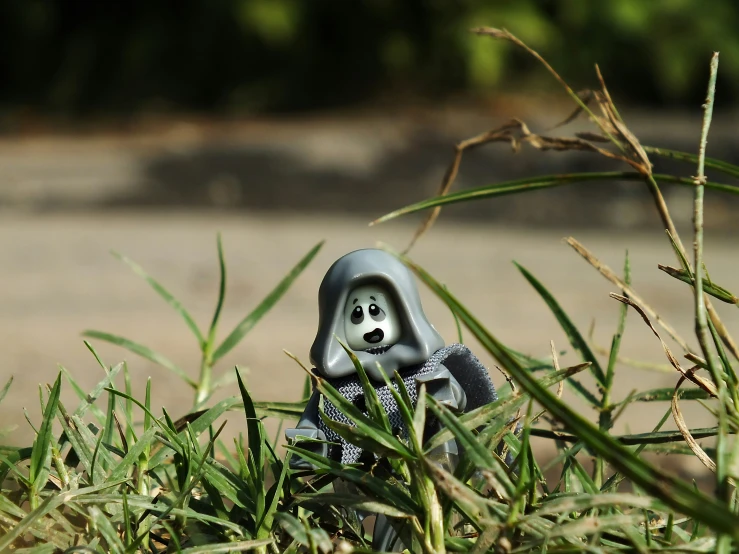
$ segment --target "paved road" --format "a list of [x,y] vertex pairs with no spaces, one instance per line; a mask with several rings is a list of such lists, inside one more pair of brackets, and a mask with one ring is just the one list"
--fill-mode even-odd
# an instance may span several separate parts
[[[37,384],[53,382],[59,364],[66,366],[87,390],[101,377],[101,371],[82,343],[81,330],[98,329],[122,335],[159,350],[195,376],[198,365],[197,346],[181,319],[126,267],[107,253],[113,248],[137,261],[181,299],[203,326],[209,321],[216,296],[218,277],[215,249],[215,232],[222,231],[228,265],[228,294],[219,335],[224,336],[316,242],[327,238],[326,246],[283,300],[217,368],[220,373],[237,364],[249,368],[248,384],[257,400],[295,400],[303,384],[302,372],[281,352],[284,348],[306,360],[316,327],[316,293],[327,266],[344,253],[382,241],[401,248],[413,230],[409,221],[368,228],[364,218],[243,215],[222,217],[155,212],[143,214],[5,216],[0,223],[0,378],[16,377],[12,391],[0,406],[0,427],[19,426],[3,443],[21,444],[30,441],[28,424],[23,420],[22,407],[27,408],[33,421],[39,421]],[[415,249],[412,256],[460,297],[496,335],[518,350],[544,356],[552,338],[561,350],[570,350],[552,315],[510,262],[515,259],[539,277],[583,330],[596,318],[595,343],[608,344],[617,317],[617,304],[607,296],[614,288],[560,241],[567,231],[532,231],[473,224],[441,223]],[[577,233],[577,237],[613,268],[620,268],[625,247],[631,252],[634,287],[686,336],[691,336],[691,304],[687,288],[657,271],[656,262],[672,263],[672,253],[661,235]],[[149,375],[152,379],[155,412],[165,405],[173,415],[183,414],[192,403],[192,392],[168,372],[117,347],[95,342],[107,364],[127,359],[139,396]],[[713,280],[736,292],[736,243],[709,235],[707,261]],[[664,364],[660,345],[637,316],[629,317],[623,355]],[[632,389],[675,385],[675,374],[618,367],[615,398],[622,398]],[[649,431],[669,406],[641,404],[632,408],[618,424],[617,430]],[[449,342],[456,337],[452,318],[441,302],[422,290],[426,312]],[[690,425],[701,426],[711,423],[704,410],[694,407],[686,411]],[[721,309],[729,328],[739,329],[738,311]],[[231,434],[244,430],[240,416],[233,414],[228,429]],[[69,386],[64,385],[63,402],[75,404]],[[576,360],[568,354],[562,364]],[[232,386],[224,395],[237,393]]]

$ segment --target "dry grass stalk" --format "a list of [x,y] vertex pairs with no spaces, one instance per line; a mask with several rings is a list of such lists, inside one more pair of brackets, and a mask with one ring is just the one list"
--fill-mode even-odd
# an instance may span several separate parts
[[610,293],[610,297],[630,306],[636,310],[654,334],[659,340],[670,363],[684,378],[689,380],[697,385],[712,396],[717,398],[717,390],[714,384],[699,376],[695,375],[696,366],[687,370],[682,367],[667,345],[652,324],[644,310],[637,302],[630,298],[614,293]]
[[[518,152],[523,144],[528,144],[537,149],[543,151],[551,150],[558,151],[583,151],[597,153],[609,158],[625,162],[640,172],[644,169],[641,164],[624,156],[595,145],[594,142],[603,142],[604,138],[599,135],[583,138],[583,136],[569,137],[554,137],[533,133],[523,120],[514,118],[497,128],[464,140],[455,145],[453,159],[447,169],[437,192],[437,196],[444,196],[448,194],[458,175],[464,152],[490,143],[503,142],[509,144],[514,152]],[[442,207],[436,206],[429,214],[416,231],[411,241],[403,253],[407,254],[413,246],[431,227],[439,215]]]
[[[671,402],[671,409],[674,420],[685,441],[696,456],[705,466],[713,472],[716,472],[716,464],[697,442],[690,432],[678,404],[679,390],[686,377],[682,375],[675,387]],[[690,370],[692,373],[695,368]]]
[[[594,91],[589,90],[578,93],[572,90],[562,78],[539,54],[506,30],[487,28],[472,29],[474,33],[508,40],[526,51],[546,67],[579,106],[560,126],[570,122],[583,112],[587,113],[591,120],[598,126],[600,133],[579,133],[574,137],[554,137],[533,133],[524,122],[518,119],[513,119],[499,127],[462,141],[455,145],[454,156],[445,174],[437,193],[438,197],[449,193],[456,179],[464,151],[495,142],[508,142],[516,152],[522,143],[527,143],[538,150],[572,151],[584,151],[596,153],[608,158],[624,162],[647,178],[651,179],[652,169],[647,155],[636,137],[629,130],[623,122],[608,92],[599,70],[597,72],[602,90]],[[436,207],[429,214],[417,230],[405,251],[407,253],[419,238],[428,231],[440,213],[440,207]],[[599,106],[600,116],[591,111],[587,104],[594,100]],[[614,152],[597,144],[611,142],[619,152]]]
[[[555,371],[559,371],[560,367],[558,359],[556,352],[555,345],[553,340],[551,340],[550,343],[551,350],[551,354],[553,365]],[[563,393],[564,387],[564,381],[560,381],[558,385],[556,396],[561,399]]]
[[616,286],[627,296],[632,299],[653,319],[687,352],[692,351],[686,341],[682,339],[675,329],[659,316],[656,311],[652,308],[627,284],[611,269],[597,258],[583,245],[573,237],[569,237],[564,240],[570,246],[607,279]]
[[[550,137],[532,133],[522,121],[514,119],[498,128],[462,141],[455,146],[454,157],[445,174],[436,195],[441,196],[448,194],[456,179],[464,151],[494,142],[508,142],[516,152],[523,142],[541,150],[572,151],[588,151],[624,162],[643,175],[664,227],[673,238],[677,252],[678,258],[686,259],[687,255],[660,189],[652,174],[652,165],[645,150],[636,137],[624,123],[609,93],[599,67],[595,66],[600,89],[575,92],[541,55],[505,29],[482,27],[471,30],[474,33],[508,41],[524,50],[542,64],[577,104],[577,108],[557,127],[569,123],[585,112],[600,132],[577,133],[575,137]],[[706,310],[722,341],[735,358],[739,359],[739,348],[728,332],[708,298],[705,298]],[[429,214],[418,228],[404,252],[408,252],[413,246],[432,226],[438,217],[441,207],[437,206]],[[611,151],[596,144],[611,142],[619,152]],[[596,113],[589,108],[590,102],[596,102],[600,114]],[[689,352],[689,347],[670,333]]]

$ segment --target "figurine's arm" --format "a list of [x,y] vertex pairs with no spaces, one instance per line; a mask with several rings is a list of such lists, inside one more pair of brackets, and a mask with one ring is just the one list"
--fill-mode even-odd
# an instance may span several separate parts
[[[456,412],[462,412],[466,405],[466,395],[460,384],[446,367],[440,365],[432,372],[416,378],[418,388],[423,384],[426,386],[426,392],[448,408]],[[458,447],[455,439],[451,439],[429,451],[429,458],[441,467],[449,471],[454,471],[458,458]],[[428,421],[424,434],[424,441],[441,429],[440,422],[435,420]]]
[[[310,398],[296,428],[286,430],[285,435],[289,442],[295,445],[325,457],[328,453],[328,445],[324,443],[318,443],[303,441],[300,440],[301,437],[326,441],[326,435],[319,429],[318,425],[320,416],[318,411],[320,394],[316,389]],[[291,469],[312,469],[313,465],[295,455],[290,458],[290,465]]]
[[319,407],[320,393],[315,389],[308,401],[305,409],[299,420],[297,427],[299,429],[318,429],[319,425]]
[[426,392],[432,396],[441,403],[454,411],[459,412],[464,411],[466,404],[466,394],[459,383],[447,368],[440,364],[433,372],[420,376],[416,378],[417,386],[425,384],[426,388]]

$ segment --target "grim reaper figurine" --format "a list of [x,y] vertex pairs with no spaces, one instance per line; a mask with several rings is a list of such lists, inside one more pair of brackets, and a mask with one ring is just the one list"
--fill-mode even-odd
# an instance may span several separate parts
[[[378,249],[365,249],[349,253],[335,262],[325,275],[319,290],[319,320],[318,331],[310,352],[315,373],[325,379],[341,394],[366,414],[362,385],[354,365],[337,338],[355,353],[376,389],[377,394],[397,435],[405,436],[404,424],[397,405],[382,376],[379,367],[389,376],[398,371],[415,405],[420,384],[425,384],[427,392],[453,411],[464,412],[497,400],[495,389],[486,369],[468,348],[460,344],[445,345],[443,339],[427,319],[423,311],[415,281],[410,271],[391,254]],[[286,435],[291,441],[303,437],[328,441],[333,444],[311,442],[300,445],[346,464],[356,463],[375,456],[345,441],[325,424],[319,415],[320,394],[315,390],[296,428],[287,430]],[[455,464],[457,455],[457,444],[450,440],[434,453],[441,462]],[[323,408],[327,418],[349,425],[354,424],[325,398]],[[297,469],[311,466],[294,456],[290,464]],[[427,428],[427,438],[439,428]]]

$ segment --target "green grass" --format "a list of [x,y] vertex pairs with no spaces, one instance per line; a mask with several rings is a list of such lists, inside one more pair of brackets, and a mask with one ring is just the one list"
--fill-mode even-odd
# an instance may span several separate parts
[[[361,365],[354,359],[365,389],[368,415],[362,413],[319,377],[315,386],[356,423],[352,426],[326,422],[343,438],[381,455],[373,466],[346,466],[290,444],[284,454],[279,439],[266,436],[264,418],[295,420],[302,412],[309,390],[297,402],[260,402],[253,400],[238,371],[217,364],[285,293],[319,251],[318,243],[234,329],[219,339],[218,326],[227,291],[226,262],[220,236],[217,243],[220,276],[216,306],[207,328],[202,329],[179,300],[130,259],[118,256],[179,314],[201,349],[199,376],[189,375],[160,352],[109,332],[85,331],[88,347],[101,367],[101,381],[90,391],[83,390],[65,368],[41,396],[41,421],[33,424],[34,443],[22,448],[0,446],[0,552],[291,552],[370,551],[371,534],[358,522],[356,509],[390,516],[412,552],[676,552],[729,552],[739,547],[739,520],[735,482],[739,477],[739,397],[735,367],[739,351],[704,294],[735,305],[737,296],[712,282],[702,262],[702,189],[737,193],[736,186],[701,182],[703,165],[735,177],[739,168],[721,161],[641,145],[627,130],[602,83],[596,97],[605,115],[595,115],[578,95],[578,109],[587,112],[630,169],[626,172],[539,177],[448,194],[454,178],[445,179],[440,196],[397,210],[382,220],[425,209],[439,209],[442,205],[582,181],[627,179],[647,185],[675,250],[679,267],[663,270],[694,296],[696,333],[701,350],[684,352],[695,366],[684,367],[666,342],[662,344],[674,370],[675,387],[637,391],[622,399],[615,396],[619,354],[628,308],[638,310],[650,326],[658,322],[630,288],[631,268],[626,255],[622,277],[612,279],[623,294],[614,305],[615,330],[608,354],[599,355],[540,277],[518,264],[518,269],[556,319],[582,363],[560,369],[554,350],[550,360],[527,356],[505,344],[453,293],[405,254],[397,254],[450,309],[459,332],[473,335],[511,380],[499,383],[499,400],[458,417],[423,392],[413,407],[401,380],[387,375],[409,432],[407,439],[394,435]],[[96,341],[110,342],[153,362],[188,384],[194,392],[190,411],[174,414],[152,404],[150,382],[143,399],[133,398],[126,364],[107,366],[94,350]],[[693,260],[689,259],[660,195],[661,183],[690,184],[696,191]],[[683,459],[697,457],[714,472],[712,494],[701,492],[694,483],[672,475],[644,454],[655,452]],[[665,404],[665,417],[652,423],[650,432],[612,435],[613,424],[627,410],[638,410],[644,401]],[[679,402],[699,402],[714,415],[714,426],[690,429],[684,421]],[[246,436],[226,445],[218,437],[228,411],[243,413]],[[652,175],[647,154],[668,156],[685,162],[685,175]],[[437,462],[429,452],[453,436],[464,452],[454,469]],[[558,455],[544,464],[532,448],[532,436],[553,441]],[[561,399],[562,387],[581,397],[593,409],[586,418]],[[423,429],[429,416],[443,422],[443,430],[423,443]],[[286,462],[294,454],[312,463],[314,470],[292,471]],[[62,387],[70,387],[79,397],[75,407],[59,401]],[[214,392],[224,386],[239,393],[216,403],[210,401]],[[586,149],[582,144],[549,137],[565,149]],[[670,416],[682,424],[677,432],[661,430]],[[487,29],[487,33],[525,47],[509,34]],[[705,449],[696,440],[712,437],[715,447]],[[0,402],[12,388],[12,378],[0,391]],[[660,337],[656,326],[639,330]],[[418,236],[434,221],[430,217]],[[541,337],[543,352],[549,337]]]

